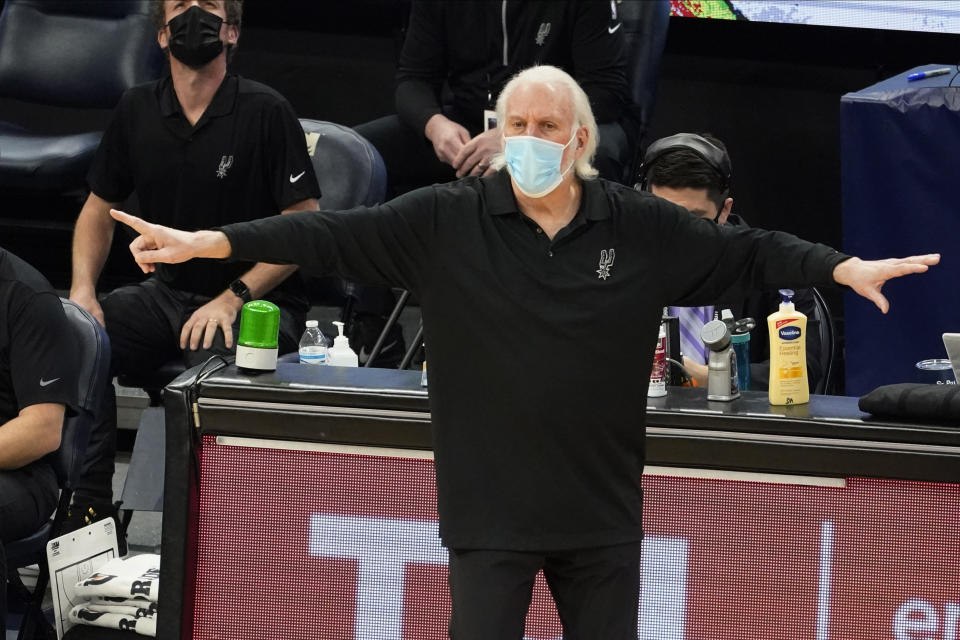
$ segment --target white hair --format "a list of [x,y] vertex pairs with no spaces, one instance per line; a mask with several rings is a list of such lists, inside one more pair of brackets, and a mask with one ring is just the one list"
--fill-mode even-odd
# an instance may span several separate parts
[[[534,85],[545,85],[555,90],[559,87],[564,87],[569,91],[573,109],[573,123],[571,135],[583,125],[588,129],[588,138],[582,154],[575,162],[574,169],[579,179],[588,180],[597,177],[598,172],[591,164],[596,151],[598,136],[598,128],[587,95],[575,80],[567,73],[558,67],[547,65],[538,65],[526,69],[518,73],[505,85],[496,102],[496,118],[502,129],[506,121],[506,105],[514,91],[521,86]],[[492,156],[491,167],[498,170],[505,165],[504,155],[502,151]]]

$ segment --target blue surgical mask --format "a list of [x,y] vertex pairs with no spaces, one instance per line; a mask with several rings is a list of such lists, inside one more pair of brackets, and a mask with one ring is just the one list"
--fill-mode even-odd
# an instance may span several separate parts
[[566,145],[531,136],[520,135],[505,137],[504,159],[507,167],[518,189],[525,195],[532,198],[540,198],[550,193],[559,186],[565,175],[573,166],[575,161],[565,170],[561,170],[562,155],[567,146],[571,144],[576,137],[576,131]]

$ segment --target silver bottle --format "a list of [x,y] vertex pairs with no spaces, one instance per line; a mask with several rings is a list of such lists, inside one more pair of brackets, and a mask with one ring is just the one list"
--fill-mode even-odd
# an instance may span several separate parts
[[708,400],[723,401],[730,401],[740,397],[740,393],[737,374],[737,365],[736,354],[732,347],[729,329],[726,323],[722,320],[714,320],[702,326],[701,339],[709,350],[708,367]]

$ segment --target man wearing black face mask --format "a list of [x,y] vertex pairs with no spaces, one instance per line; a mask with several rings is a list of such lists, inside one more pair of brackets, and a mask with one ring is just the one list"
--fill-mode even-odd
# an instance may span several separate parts
[[[199,69],[218,56],[224,49],[224,44],[220,37],[221,29],[225,21],[218,15],[202,9],[196,4],[185,11],[175,16],[165,24],[169,31],[168,47],[171,54],[175,59],[193,69]],[[236,43],[235,37],[229,46],[233,47]],[[227,25],[237,25],[227,20]]]
[[[106,328],[112,343],[114,373],[136,375],[154,371],[167,362],[180,357],[188,367],[200,363],[214,353],[232,353],[242,305],[253,297],[271,300],[281,308],[280,349],[287,352],[296,350],[308,305],[294,267],[252,263],[177,265],[137,284],[120,288],[97,300],[96,283],[108,254],[115,227],[107,211],[136,192],[142,214],[152,220],[196,228],[316,208],[319,191],[302,129],[288,101],[268,87],[227,73],[227,58],[238,40],[243,7],[240,0],[155,2],[159,46],[169,53],[169,75],[156,82],[131,89],[122,98],[87,176],[91,192],[77,220],[73,248],[73,273],[70,297],[93,314]],[[115,411],[108,409],[105,423],[92,434],[88,464],[71,513],[77,526],[109,514],[115,445]]]
[[[681,206],[699,217],[712,220],[718,224],[744,228],[749,226],[742,218],[732,212],[733,200],[730,194],[731,162],[724,142],[708,134],[681,133],[655,141],[648,147],[642,172],[643,187],[656,195]],[[684,366],[701,387],[707,384],[706,349],[699,337],[699,327],[723,309],[729,308],[737,319],[751,317],[757,322],[751,334],[750,348],[751,364],[751,389],[766,390],[769,377],[769,343],[766,316],[778,309],[780,297],[776,290],[752,292],[741,300],[719,300],[707,307],[690,308],[670,307],[670,314],[679,317]],[[815,317],[815,303],[811,289],[797,289],[794,301],[796,308],[807,316],[806,348],[809,386],[812,392],[822,377],[824,364],[820,360],[821,342],[818,321]]]

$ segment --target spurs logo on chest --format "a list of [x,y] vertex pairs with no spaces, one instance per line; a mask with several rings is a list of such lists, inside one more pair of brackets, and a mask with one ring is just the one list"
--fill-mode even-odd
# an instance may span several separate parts
[[233,155],[222,155],[216,174],[218,178],[222,179],[226,177],[227,172],[233,163]]
[[615,250],[611,248],[608,250],[601,250],[599,265],[599,267],[597,271],[599,279],[605,280],[612,275],[610,272],[615,260]]

